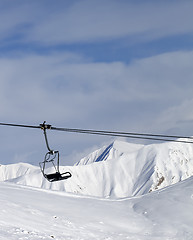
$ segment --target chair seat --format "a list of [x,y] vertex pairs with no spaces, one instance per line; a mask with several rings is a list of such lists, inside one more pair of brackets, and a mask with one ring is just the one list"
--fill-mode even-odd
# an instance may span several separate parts
[[70,172],[66,172],[61,174],[60,172],[56,172],[56,173],[49,174],[45,174],[45,178],[49,181],[51,182],[63,180],[67,179],[72,176]]

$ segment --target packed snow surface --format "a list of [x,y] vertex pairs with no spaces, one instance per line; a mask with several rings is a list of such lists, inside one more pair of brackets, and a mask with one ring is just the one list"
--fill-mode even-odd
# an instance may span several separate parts
[[22,240],[26,239],[37,240],[37,239],[78,240],[82,239],[87,240],[93,239],[108,240],[123,240],[127,239],[132,240],[193,240],[193,179],[192,177],[172,186],[141,196],[117,200],[107,199],[99,199],[91,197],[80,196],[52,190],[46,190],[18,185],[5,182],[0,182],[0,203],[1,207],[0,214],[0,240]]
[[50,183],[42,176],[39,167],[24,163],[20,163],[8,165],[0,165],[0,239],[4,240],[29,239],[33,240],[42,239],[72,239],[89,239],[120,240],[124,239],[151,240],[193,240],[193,232],[193,144],[174,143],[167,143],[147,145],[139,145],[116,141],[109,145],[97,150],[81,160],[74,166],[61,166],[61,172],[70,171],[73,175],[68,180]]

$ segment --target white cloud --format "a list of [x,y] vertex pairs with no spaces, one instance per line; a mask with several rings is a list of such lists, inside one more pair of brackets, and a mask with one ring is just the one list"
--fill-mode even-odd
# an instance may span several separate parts
[[[192,103],[193,75],[192,65],[193,59],[193,51],[173,52],[136,60],[129,65],[122,62],[96,63],[82,56],[69,52],[46,54],[29,54],[30,48],[45,46],[51,44],[105,41],[110,39],[129,38],[129,41],[149,41],[153,39],[182,34],[192,34],[193,30],[192,22],[193,18],[192,11],[193,3],[189,1],[133,1],[100,0],[60,1],[56,4],[51,1],[0,1],[0,42],[11,55],[0,55],[0,121],[34,124],[38,124],[44,120],[56,126],[89,128],[132,131],[160,131],[164,132],[173,127],[182,134],[192,127],[192,111],[190,107]],[[11,149],[18,150],[19,157],[25,156],[27,152],[39,151],[38,143],[43,139],[37,141],[38,134],[30,134],[30,141],[27,130],[23,139],[18,131],[12,130],[3,135],[2,149],[7,152],[12,144]],[[67,156],[75,146],[77,152],[103,141],[98,137],[68,135],[67,139],[55,132],[54,142],[58,145],[62,143],[66,146]],[[13,51],[9,47],[14,47],[14,43],[26,43],[29,48],[28,55]]]
[[193,136],[193,130],[192,132],[193,124],[193,112],[192,108],[193,102],[193,98],[189,99],[184,97],[184,101],[183,101],[178,105],[174,105],[174,106],[167,109],[160,114],[154,124],[156,124],[160,126],[160,130],[169,131],[167,132],[173,133],[178,132],[178,134],[183,134],[189,136]]
[[77,2],[67,9],[60,10],[57,14],[50,16],[35,26],[28,38],[49,43],[64,42],[70,43],[82,41],[86,42],[95,40],[100,40],[130,36],[135,36],[139,35],[137,39],[146,39],[150,40],[156,38],[168,36],[175,34],[180,34],[193,33],[193,27],[191,23],[193,19],[191,10],[193,6],[192,2],[188,1],[188,2],[177,1],[173,2],[169,1],[159,2],[134,3],[130,1],[91,1],[86,0]]
[[[61,127],[86,128],[100,129],[119,130],[142,132],[160,131],[159,133],[165,132],[173,126],[177,124],[179,132],[183,134],[183,129],[187,129],[186,123],[192,119],[192,111],[190,107],[192,102],[192,94],[193,84],[192,80],[193,72],[192,68],[193,56],[193,52],[177,52],[164,54],[149,58],[139,60],[127,65],[121,62],[107,63],[94,63],[84,59],[80,56],[68,54],[56,54],[44,56],[38,55],[21,55],[17,58],[0,58],[0,114],[1,122],[11,122],[33,124],[38,124],[46,119],[48,123]],[[77,152],[103,141],[98,137],[94,137],[69,135],[63,139],[59,133],[51,134],[56,136],[54,144],[55,146],[63,144],[67,155],[71,153],[74,147]],[[32,152],[40,140],[33,138],[29,140],[31,149],[28,148],[29,143],[21,139],[15,142],[19,152]],[[10,129],[9,134],[10,139],[12,138]],[[43,141],[43,136],[41,136],[41,141]]]
[[138,41],[141,40],[151,40],[157,38],[178,34],[193,33],[193,27],[191,23],[193,19],[192,12],[193,3],[189,2],[176,1],[175,2],[155,2],[135,4],[129,1],[90,1],[87,0],[83,1],[79,1],[67,9],[63,9],[56,14],[45,18],[45,20],[40,22],[40,24],[34,26],[34,28],[29,36],[29,39],[50,43],[65,42],[69,43],[76,42],[85,42],[102,40],[129,36],[133,37],[136,36]]
[[[129,118],[129,112],[133,112],[136,107],[143,113],[145,111],[142,105],[149,104],[149,112],[156,114],[166,109],[181,103],[192,95],[192,70],[193,52],[175,52],[139,60],[129,65],[120,62],[108,63],[94,63],[86,61],[80,57],[69,54],[44,56],[33,55],[20,57],[20,59],[13,58],[0,60],[1,94],[1,115],[10,116],[14,113],[16,119],[23,115],[25,119],[35,120],[48,118],[52,120],[57,117],[62,122],[65,118],[65,121],[83,124],[85,121],[85,126],[93,121],[102,124],[104,118],[109,122],[108,115],[115,117],[111,122],[120,118]],[[123,116],[119,115],[113,116],[113,111],[119,111]],[[56,113],[51,117],[50,111]],[[24,113],[28,111],[28,116]]]
[[82,0],[78,1],[74,1],[70,4],[60,1],[58,5],[54,5],[48,0],[46,5],[44,1],[37,1],[29,2],[19,1],[17,5],[12,0],[12,4],[8,5],[1,10],[0,21],[1,39],[19,36],[20,40],[28,42],[36,41],[40,43],[49,44],[100,41],[130,36],[133,41],[144,41],[179,34],[192,34],[193,30],[192,19],[193,21],[192,11],[193,3],[190,1],[154,1],[142,2],[124,1],[108,0],[104,1],[92,0]]

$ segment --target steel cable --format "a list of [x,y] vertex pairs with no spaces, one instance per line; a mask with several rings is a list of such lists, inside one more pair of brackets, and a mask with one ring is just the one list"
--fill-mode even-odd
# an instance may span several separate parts
[[[68,132],[75,133],[79,133],[97,135],[119,137],[133,138],[140,139],[149,140],[164,141],[168,141],[186,143],[193,143],[193,137],[188,136],[168,135],[144,133],[127,132],[113,131],[98,130],[86,129],[67,128],[63,128],[53,127],[50,125],[45,124],[45,122],[44,121],[45,126],[49,126],[48,127],[47,129],[52,130]],[[28,125],[21,124],[7,123],[0,123],[0,125],[4,126],[21,127],[25,128],[42,129],[42,124],[38,125],[40,126]],[[189,140],[184,140],[187,139]]]

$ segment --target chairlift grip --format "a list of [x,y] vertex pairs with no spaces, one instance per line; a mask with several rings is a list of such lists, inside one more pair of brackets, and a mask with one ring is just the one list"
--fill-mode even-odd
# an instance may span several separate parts
[[52,149],[49,147],[48,139],[47,136],[46,129],[51,129],[51,125],[47,124],[45,124],[46,122],[45,120],[42,125],[41,123],[40,126],[44,133],[46,145],[49,152],[52,154],[54,153],[54,150],[50,150]]

